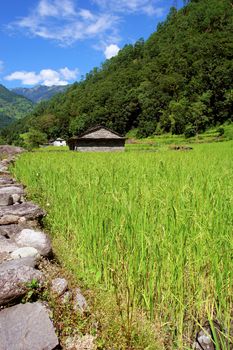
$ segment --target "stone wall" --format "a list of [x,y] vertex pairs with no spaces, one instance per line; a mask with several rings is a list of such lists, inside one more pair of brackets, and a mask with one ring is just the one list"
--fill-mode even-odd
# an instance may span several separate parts
[[125,150],[125,148],[123,147],[109,147],[105,146],[101,147],[96,147],[92,146],[88,147],[82,147],[76,146],[75,149],[75,151],[84,152],[121,152]]

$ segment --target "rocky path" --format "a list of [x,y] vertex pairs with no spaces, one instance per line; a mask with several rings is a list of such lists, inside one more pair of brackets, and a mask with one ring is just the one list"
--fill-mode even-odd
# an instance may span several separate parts
[[[95,349],[94,343],[94,339],[86,336],[82,339],[75,337],[68,339],[67,346],[63,347],[59,343],[56,331],[50,318],[50,311],[42,301],[27,302],[28,297],[32,294],[35,288],[42,287],[46,282],[48,285],[47,277],[40,265],[42,259],[44,263],[49,264],[49,260],[52,255],[52,248],[50,240],[47,234],[42,231],[39,225],[39,221],[45,216],[45,212],[39,207],[33,203],[25,201],[25,190],[21,184],[16,183],[14,179],[10,176],[8,169],[9,164],[15,160],[11,151],[5,159],[0,162],[0,350],[31,350],[74,349]],[[57,297],[70,299],[71,295],[75,303],[73,307],[81,313],[88,306],[85,299],[78,288],[73,291],[68,291],[68,282],[63,278],[54,278],[50,283],[50,289]],[[89,343],[89,347],[84,347],[86,341]]]

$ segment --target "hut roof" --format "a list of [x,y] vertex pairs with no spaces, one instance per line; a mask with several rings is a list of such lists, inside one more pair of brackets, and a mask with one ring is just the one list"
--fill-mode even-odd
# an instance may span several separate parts
[[[87,135],[91,134],[100,130],[103,129],[107,131],[116,136],[117,136],[117,139],[126,139],[123,136],[116,132],[104,126],[98,125],[97,126],[89,128],[84,132],[80,134],[77,136],[71,137],[71,140],[79,139],[83,138]],[[100,139],[106,139],[104,137]],[[111,138],[114,139],[114,137]],[[109,136],[108,138],[110,139]],[[101,138],[97,138],[99,139]]]

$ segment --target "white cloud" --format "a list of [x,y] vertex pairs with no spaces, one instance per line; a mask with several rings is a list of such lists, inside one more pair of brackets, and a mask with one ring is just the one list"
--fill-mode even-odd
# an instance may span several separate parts
[[157,4],[158,0],[93,0],[99,7],[106,10],[107,9],[111,9],[111,11],[116,12],[122,13],[123,12],[127,12],[131,13],[138,12],[144,13],[151,16],[152,15],[158,16],[158,17],[162,16],[164,12],[164,8],[160,7],[157,6]]
[[107,46],[104,52],[106,58],[109,59],[117,55],[120,49],[116,44],[109,44],[111,45]]
[[71,70],[66,67],[59,69],[58,71],[50,69],[44,69],[42,70],[38,73],[35,72],[19,71],[14,72],[4,78],[5,80],[12,81],[17,80],[21,81],[21,84],[26,85],[35,85],[40,84],[48,86],[57,85],[65,85],[69,84],[69,81],[74,80],[77,78],[78,73],[78,69]]
[[52,1],[48,0],[41,0],[38,5],[37,11],[40,16],[44,17],[71,16],[72,16],[76,14],[73,2],[70,0],[61,0],[63,1],[57,0]]
[[4,69],[4,63],[1,59],[0,62],[0,74]]
[[20,29],[31,35],[43,38],[57,41],[62,46],[70,45],[79,40],[94,38],[102,38],[103,35],[107,36],[111,36],[115,29],[116,23],[118,23],[118,17],[108,12],[101,12],[96,14],[87,9],[82,8],[76,9],[74,0],[40,0],[37,7],[28,15],[9,25],[9,29]]

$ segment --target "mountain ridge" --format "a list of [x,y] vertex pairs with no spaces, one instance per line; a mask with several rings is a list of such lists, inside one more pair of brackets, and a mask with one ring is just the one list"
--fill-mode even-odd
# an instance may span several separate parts
[[43,101],[48,100],[54,96],[55,94],[64,92],[70,86],[68,85],[63,86],[59,85],[48,86],[44,85],[38,85],[31,88],[20,87],[11,89],[11,91],[17,94],[25,97],[32,101],[32,102],[37,103]]

